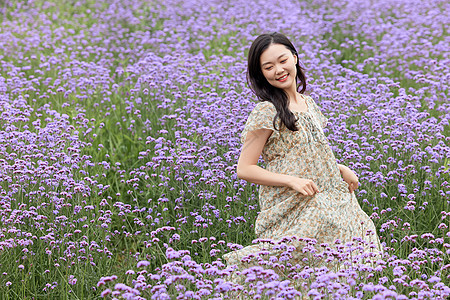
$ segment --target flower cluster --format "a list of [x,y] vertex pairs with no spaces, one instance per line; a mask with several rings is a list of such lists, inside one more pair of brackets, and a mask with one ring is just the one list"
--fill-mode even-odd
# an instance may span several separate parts
[[[209,1],[78,0],[69,5],[55,0],[26,2],[7,0],[0,2],[0,220],[0,285],[7,298],[41,297],[155,299],[259,298],[264,299],[324,298],[349,299],[405,299],[444,298],[450,295],[450,167],[448,86],[450,69],[448,26],[449,2],[432,0],[328,1]],[[361,252],[365,241],[355,239],[351,244],[317,245],[314,240],[305,240],[301,250],[309,255],[302,266],[291,263],[295,247],[291,242],[302,237],[289,237],[282,241],[255,241],[254,224],[259,208],[256,186],[239,179],[235,170],[241,147],[239,137],[248,115],[257,101],[246,84],[246,52],[257,34],[276,31],[287,34],[296,46],[307,77],[307,89],[329,120],[325,133],[338,160],[357,172],[361,185],[355,195],[374,222],[386,253],[376,259]],[[248,268],[241,270],[225,265],[221,255],[250,244],[254,241],[276,249],[278,256],[270,256],[265,249],[247,258]],[[329,267],[320,266],[319,261],[330,263]]]

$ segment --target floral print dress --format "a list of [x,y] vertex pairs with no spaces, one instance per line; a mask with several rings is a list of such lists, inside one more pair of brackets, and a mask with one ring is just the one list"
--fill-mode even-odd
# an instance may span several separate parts
[[[279,132],[273,128],[273,120],[276,113],[276,109],[273,104],[267,101],[258,103],[249,116],[241,136],[241,142],[244,143],[248,132],[262,128],[274,130],[262,150],[262,156],[266,164],[266,170],[277,173],[290,175],[313,180],[320,191],[313,196],[306,196],[286,186],[271,186],[259,185],[259,196],[260,212],[257,218],[255,226],[256,235],[260,239],[280,240],[284,237],[294,237],[301,238],[293,242],[296,249],[292,254],[290,261],[291,265],[301,264],[305,255],[301,249],[305,246],[304,239],[317,239],[316,249],[321,243],[334,244],[337,238],[343,243],[351,241],[353,237],[358,237],[368,242],[364,248],[373,252],[382,252],[374,223],[361,208],[354,194],[349,192],[347,183],[343,181],[334,155],[323,132],[323,128],[327,121],[312,98],[304,95],[308,109],[306,112],[293,112],[297,119],[296,125],[299,130],[294,132],[283,126]],[[262,250],[267,250],[263,243],[257,243],[223,255],[228,265],[250,266],[248,258]],[[268,255],[277,255],[279,251],[271,250]]]

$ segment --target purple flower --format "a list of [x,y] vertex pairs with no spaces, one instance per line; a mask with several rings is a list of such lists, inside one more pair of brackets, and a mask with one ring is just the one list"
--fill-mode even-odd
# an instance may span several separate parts
[[101,292],[101,297],[103,297],[103,298],[107,296],[113,292],[109,289],[105,289],[105,290]]
[[77,283],[77,279],[72,275],[70,275],[68,279],[68,283],[71,285],[75,285]]
[[138,269],[139,268],[144,267],[146,267],[150,265],[150,262],[145,260],[141,261],[140,260],[137,264]]

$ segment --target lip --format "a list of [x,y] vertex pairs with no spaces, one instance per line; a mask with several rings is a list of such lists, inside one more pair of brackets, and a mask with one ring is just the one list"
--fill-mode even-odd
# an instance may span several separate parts
[[[282,82],[286,81],[289,75],[290,74],[286,74],[276,79],[278,81]],[[285,77],[284,78],[284,79],[281,78]]]

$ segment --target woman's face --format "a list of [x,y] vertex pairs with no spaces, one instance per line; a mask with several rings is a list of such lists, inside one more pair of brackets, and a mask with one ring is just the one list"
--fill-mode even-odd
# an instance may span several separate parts
[[297,57],[287,48],[281,44],[272,44],[260,55],[260,66],[263,74],[266,79],[272,86],[285,90],[296,89],[296,84],[297,68],[296,70]]

